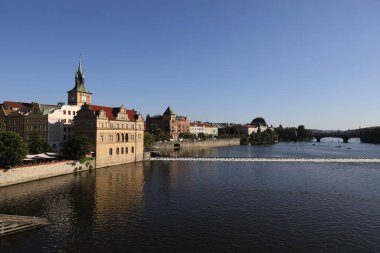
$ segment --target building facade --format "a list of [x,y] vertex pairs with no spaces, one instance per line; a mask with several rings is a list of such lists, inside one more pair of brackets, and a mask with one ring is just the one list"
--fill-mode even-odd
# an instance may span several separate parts
[[213,136],[218,136],[218,127],[216,126],[211,125],[213,124],[202,122],[192,122],[190,125],[189,132],[198,136],[198,134],[202,133],[203,134]]
[[184,133],[189,132],[190,128],[190,119],[186,116],[177,116],[169,106],[162,115],[150,116],[148,113],[146,120],[146,124],[147,128],[153,127],[157,127],[163,129],[164,133],[168,135],[172,140],[177,140],[179,136],[180,133]]
[[135,162],[143,160],[144,146],[144,121],[140,114],[132,110],[128,110],[123,106],[114,108],[102,106],[84,104],[74,118],[74,134],[80,136],[85,136],[91,140],[93,152],[96,158],[96,167],[103,167],[127,163]]

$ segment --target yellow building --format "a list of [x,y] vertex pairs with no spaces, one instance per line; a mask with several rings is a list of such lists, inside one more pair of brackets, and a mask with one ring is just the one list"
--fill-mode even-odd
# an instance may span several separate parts
[[92,94],[85,89],[84,82],[84,76],[81,63],[75,77],[75,87],[68,92],[68,103],[71,105],[81,106],[81,108],[74,117],[74,136],[85,136],[89,138],[93,145],[93,153],[96,158],[96,167],[104,167],[108,166],[141,161],[143,160],[144,146],[144,122],[142,116],[133,110],[129,110],[123,106],[119,107],[112,107],[93,105],[91,104]]

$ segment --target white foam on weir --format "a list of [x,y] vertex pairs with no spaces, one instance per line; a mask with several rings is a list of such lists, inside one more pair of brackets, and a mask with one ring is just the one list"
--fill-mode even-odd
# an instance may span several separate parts
[[251,157],[244,158],[238,157],[240,158],[226,157],[155,157],[150,160],[169,161],[207,161],[240,162],[303,162],[308,163],[312,162],[319,163],[380,163],[380,158],[249,158]]

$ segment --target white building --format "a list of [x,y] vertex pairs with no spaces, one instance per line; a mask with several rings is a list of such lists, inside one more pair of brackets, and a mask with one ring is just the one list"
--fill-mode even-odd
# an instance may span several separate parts
[[63,143],[72,138],[73,134],[73,119],[79,109],[80,111],[80,106],[74,105],[63,105],[59,108],[48,114],[48,144],[52,147],[54,151],[59,151],[62,147]]
[[189,132],[198,136],[198,134],[202,133],[206,135],[218,136],[218,127],[212,125],[208,123],[198,122],[194,122],[190,124]]

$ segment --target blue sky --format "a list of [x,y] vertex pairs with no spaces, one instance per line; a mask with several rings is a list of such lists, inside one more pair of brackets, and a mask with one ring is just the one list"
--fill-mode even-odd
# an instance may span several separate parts
[[93,104],[114,106],[124,105],[138,110],[144,115],[162,113],[169,104],[177,114],[187,115],[193,120],[246,123],[261,115],[272,125],[296,126],[303,123],[308,128],[331,129],[349,129],[368,126],[380,125],[380,0],[316,0],[312,1],[266,0],[261,1],[247,0],[214,1],[200,0],[102,1],[0,0],[0,101],[7,100],[31,102],[54,103],[67,100],[66,92],[74,86],[74,76],[81,53],[86,77],[86,88],[93,92]]

